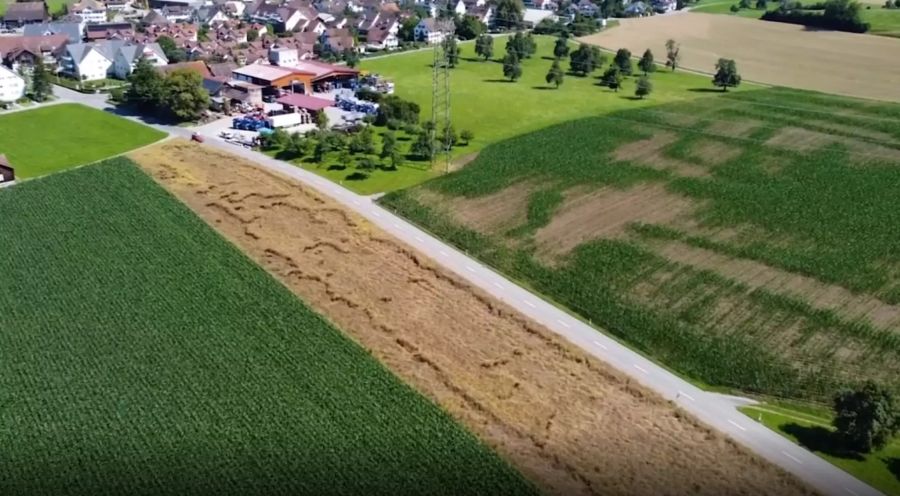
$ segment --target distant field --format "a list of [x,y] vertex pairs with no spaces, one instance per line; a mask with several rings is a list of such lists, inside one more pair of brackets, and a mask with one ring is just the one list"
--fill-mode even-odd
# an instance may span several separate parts
[[[874,0],[864,1],[862,2],[861,16],[863,21],[872,25],[868,34],[900,37],[900,9],[883,9],[884,2]],[[749,9],[741,9],[736,12],[730,10],[731,5],[738,5],[740,1],[728,0],[710,0],[700,2],[695,6],[691,6],[691,12],[700,13],[720,14],[759,19],[764,11],[753,8]],[[778,8],[778,2],[769,2],[767,7],[771,10]]]
[[900,242],[896,187],[900,182],[900,107],[785,89],[770,89],[628,111],[566,123],[490,146],[468,167],[415,188],[387,195],[384,204],[554,299],[669,366],[706,383],[745,391],[808,400],[827,400],[839,386],[870,378],[900,391]]
[[6,154],[14,166],[18,177],[23,178],[35,177],[110,157],[153,142],[163,138],[165,134],[151,128],[105,112],[76,104],[58,104],[0,116],[0,153]]
[[744,79],[770,84],[851,96],[900,102],[900,92],[896,83],[900,78],[900,64],[895,63],[895,54],[900,52],[900,40],[881,36],[868,36],[842,32],[806,30],[803,26],[772,22],[760,22],[740,17],[688,12],[675,15],[623,20],[618,28],[584,38],[583,41],[612,49],[626,47],[637,54],[648,48],[662,47],[666,40],[672,38],[682,44],[683,67],[711,73],[719,57],[734,58]]
[[122,158],[0,190],[0,330],[0,494],[242,494],[533,494],[533,489],[512,469],[433,404],[417,394],[218,235],[127,160]]

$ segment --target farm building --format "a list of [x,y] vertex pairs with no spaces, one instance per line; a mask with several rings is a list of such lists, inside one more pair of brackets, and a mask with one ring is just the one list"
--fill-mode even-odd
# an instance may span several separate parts
[[10,3],[7,8],[3,18],[3,23],[7,29],[12,29],[18,28],[30,24],[37,24],[46,22],[50,20],[50,16],[46,4],[41,1],[36,2],[24,2]]
[[330,91],[330,89],[350,86],[357,80],[359,71],[345,66],[339,66],[316,61],[299,60],[295,49],[280,49],[277,60],[291,63],[287,65],[252,64],[232,70],[232,78],[236,80],[250,83],[261,86],[265,95],[278,94],[284,89],[294,93],[310,94],[316,92]]
[[284,95],[275,101],[281,104],[285,110],[294,111],[305,110],[314,113],[334,105],[334,101],[302,94],[297,93]]
[[15,176],[14,169],[4,154],[0,154],[0,183],[6,183],[11,182],[15,180]]

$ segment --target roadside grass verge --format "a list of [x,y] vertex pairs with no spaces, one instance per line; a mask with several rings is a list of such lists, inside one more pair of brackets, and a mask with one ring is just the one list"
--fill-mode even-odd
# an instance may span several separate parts
[[854,476],[891,496],[900,495],[900,439],[896,439],[882,450],[865,455],[842,453],[835,448],[834,432],[831,426],[831,418],[826,411],[824,416],[818,416],[777,405],[763,404],[756,406],[750,406],[739,408],[743,413],[792,441],[812,451],[822,458],[846,471]]
[[393,376],[368,353],[320,317],[124,158],[116,159],[0,190],[0,247],[5,255],[0,261],[0,389],[0,449],[4,454],[0,494],[37,494],[534,494],[534,487],[437,407]]

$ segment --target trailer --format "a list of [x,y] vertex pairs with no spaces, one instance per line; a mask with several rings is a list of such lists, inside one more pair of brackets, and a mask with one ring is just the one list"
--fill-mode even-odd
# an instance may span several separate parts
[[267,119],[268,123],[268,127],[276,129],[279,128],[291,127],[303,124],[303,116],[299,113],[284,113],[286,114],[274,115],[270,115]]

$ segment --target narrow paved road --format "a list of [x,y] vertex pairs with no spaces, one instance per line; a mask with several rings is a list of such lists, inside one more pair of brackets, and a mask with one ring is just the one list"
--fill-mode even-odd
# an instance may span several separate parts
[[[700,389],[513,282],[493,270],[374,203],[371,198],[358,195],[313,173],[244,148],[226,143],[215,136],[205,136],[207,144],[246,158],[262,166],[289,176],[334,199],[394,236],[432,258],[443,266],[575,344],[666,398],[673,401],[708,425],[726,434],[771,462],[796,475],[823,494],[839,496],[876,496],[882,493],[740,413],[736,408],[749,400],[707,392]],[[111,109],[103,95],[85,95],[56,86],[56,93],[60,98],[107,110]],[[152,125],[172,135],[189,137],[193,131],[180,127]]]

